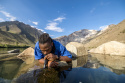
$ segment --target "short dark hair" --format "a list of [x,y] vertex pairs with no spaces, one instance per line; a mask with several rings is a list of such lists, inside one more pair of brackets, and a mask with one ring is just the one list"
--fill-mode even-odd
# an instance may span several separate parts
[[49,43],[47,42],[51,43],[52,42],[52,38],[50,37],[48,33],[42,33],[44,34],[40,35],[39,39],[39,43],[44,44],[45,43]]

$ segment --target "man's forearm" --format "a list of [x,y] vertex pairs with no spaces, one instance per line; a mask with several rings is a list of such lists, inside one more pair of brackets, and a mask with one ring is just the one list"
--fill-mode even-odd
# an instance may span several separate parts
[[68,62],[72,61],[72,59],[66,56],[60,56],[59,60],[62,61],[64,61]]
[[43,58],[38,60],[40,62],[38,63],[44,64],[45,60]]

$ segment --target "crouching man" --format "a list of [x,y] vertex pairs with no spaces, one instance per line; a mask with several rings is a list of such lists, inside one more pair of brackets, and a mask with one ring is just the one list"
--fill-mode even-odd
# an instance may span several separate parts
[[58,66],[58,62],[56,62],[57,60],[62,61],[71,62],[72,60],[72,56],[67,50],[64,46],[57,41],[52,39],[49,35],[50,34],[44,33],[40,36],[40,37],[38,42],[36,43],[35,48],[35,52],[34,50],[35,55],[35,59],[39,60],[39,62],[43,64],[47,61],[45,60],[48,60],[48,62],[47,66],[50,67],[54,67]]

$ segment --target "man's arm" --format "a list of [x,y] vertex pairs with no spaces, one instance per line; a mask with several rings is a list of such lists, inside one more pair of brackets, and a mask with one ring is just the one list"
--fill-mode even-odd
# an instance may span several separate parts
[[39,61],[39,63],[44,64],[45,61],[43,57],[42,59],[37,60]]
[[71,62],[72,60],[72,59],[66,56],[60,56],[59,59],[61,61]]
[[69,62],[73,60],[72,59],[66,56],[62,56],[58,57],[58,56],[51,53],[47,55],[44,57],[44,61],[46,58],[51,61],[57,60]]

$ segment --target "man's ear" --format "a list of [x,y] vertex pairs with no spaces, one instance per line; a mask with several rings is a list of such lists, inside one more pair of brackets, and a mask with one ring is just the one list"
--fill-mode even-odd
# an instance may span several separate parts
[[53,42],[51,44],[53,47]]

